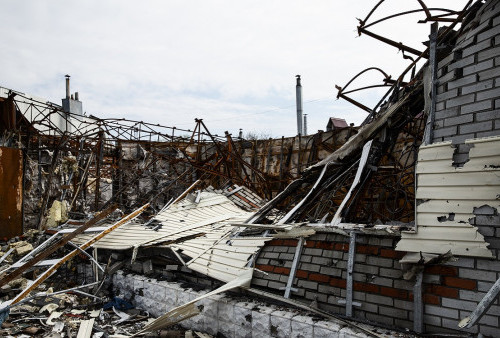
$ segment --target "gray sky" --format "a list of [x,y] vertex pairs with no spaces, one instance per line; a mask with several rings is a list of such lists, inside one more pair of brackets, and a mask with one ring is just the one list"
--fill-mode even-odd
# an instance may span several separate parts
[[[296,135],[295,96],[295,74],[302,74],[304,113],[308,114],[309,133],[325,128],[328,117],[335,116],[359,124],[367,114],[343,100],[336,100],[335,84],[343,86],[349,79],[364,68],[377,65],[396,78],[408,64],[396,49],[366,36],[357,37],[357,18],[364,18],[378,0],[340,1],[255,0],[251,1],[171,1],[88,0],[82,1],[33,1],[3,0],[0,21],[3,34],[0,43],[2,66],[0,70],[0,86],[22,91],[58,103],[65,93],[64,74],[71,74],[71,92],[79,91],[85,112],[101,117],[122,117],[190,129],[194,128],[194,118],[202,118],[212,132],[221,134],[226,130],[236,135],[239,128],[275,137]],[[415,14],[374,26],[373,31],[421,50],[429,32],[429,24],[418,24],[425,14]],[[371,20],[401,11],[419,8],[417,1],[386,0]],[[461,10],[466,0],[426,0],[428,6]],[[381,95],[381,90],[363,92],[352,96],[372,107]],[[383,78],[377,73],[368,73],[356,86],[379,83]]]

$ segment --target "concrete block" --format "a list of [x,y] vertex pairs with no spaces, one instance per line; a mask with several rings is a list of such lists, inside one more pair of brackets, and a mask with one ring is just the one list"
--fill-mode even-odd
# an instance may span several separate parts
[[[489,59],[463,68],[463,74],[464,76],[476,73],[493,67],[493,59]],[[494,55],[497,56],[498,54]],[[499,50],[500,52],[500,47]]]
[[478,303],[481,301],[486,294],[485,292],[472,291],[466,290],[459,290],[459,298],[465,300],[474,301]]
[[461,115],[456,117],[450,118],[444,120],[444,126],[449,126],[461,124],[469,123],[473,121],[473,114],[467,114],[465,115]]
[[144,288],[144,282],[146,278],[142,276],[135,276],[133,283],[133,290],[136,294],[137,293]]
[[354,328],[346,326],[339,331],[339,338],[368,338],[371,336],[369,336],[364,333],[359,331]]
[[[471,56],[464,57],[450,64],[447,68],[448,71],[450,71],[454,70],[458,68],[462,68],[469,65],[473,64],[475,59],[474,55],[469,55]],[[454,54],[449,54],[452,55]]]
[[165,297],[163,301],[166,303],[167,307],[173,308],[179,305],[180,305],[178,298],[179,289],[173,286],[169,285],[165,285]]
[[252,336],[271,336],[271,326],[270,321],[271,313],[275,311],[276,309],[269,307],[263,306],[259,306],[258,309],[252,310]]
[[394,301],[394,307],[397,308],[406,310],[410,311],[414,311],[413,310],[414,303],[412,301],[408,301],[396,299]]
[[228,322],[231,321],[234,316],[234,307],[236,303],[236,302],[229,298],[221,298],[220,300],[215,303],[217,304],[216,311],[218,311],[218,316],[220,321]]
[[488,80],[472,84],[472,85],[461,87],[461,92],[463,95],[471,93],[477,92],[488,89],[493,88],[494,84],[492,79],[491,79],[489,80]]
[[302,261],[299,265],[299,269],[308,271],[313,272],[319,272],[321,267],[320,265],[307,263],[302,263]]
[[483,71],[478,74],[478,81],[481,81],[489,79],[496,78],[500,76],[500,69],[499,67],[495,67],[495,68],[488,70]]
[[477,304],[476,302],[472,302],[459,299],[454,299],[442,297],[442,306],[444,307],[463,310],[472,311],[476,308]]
[[437,111],[435,112],[436,119],[445,119],[450,117],[457,116],[459,112],[459,107],[451,107],[453,108],[448,108],[443,110]]
[[386,268],[380,268],[380,273],[379,271],[380,276],[388,277],[393,278],[401,278],[403,274],[401,270],[392,269]]
[[313,331],[314,323],[311,317],[307,316],[299,315],[294,317],[293,316],[291,323],[292,327],[292,331],[290,337],[299,338],[308,338],[313,337]]
[[292,332],[291,323],[291,318],[296,315],[294,312],[288,311],[276,311],[271,314],[270,321],[271,328],[270,329],[272,337],[285,338],[290,337]]
[[234,305],[234,321],[238,328],[239,327],[246,327],[251,329],[252,325],[252,310],[257,304],[253,302],[239,302]]
[[386,258],[374,256],[370,256],[368,257],[367,258],[367,264],[370,264],[375,266],[386,267],[391,267],[393,266],[393,262],[394,260],[390,258]]
[[218,330],[219,334],[221,334],[225,337],[235,337],[236,326],[234,323],[226,322],[219,321]]
[[496,88],[492,89],[486,90],[479,92],[477,92],[476,95],[476,99],[477,101],[491,99],[500,97],[500,88]]
[[[492,121],[483,121],[485,122],[470,123],[472,124],[463,125],[459,126],[460,135],[461,134],[474,133],[492,130],[493,125]],[[485,101],[483,102],[487,102],[489,101]]]
[[489,60],[490,62],[492,57],[493,58],[499,55],[500,53],[500,47],[496,47],[482,51],[478,53],[478,61],[480,62],[484,60],[491,59]]
[[395,318],[406,319],[408,319],[408,312],[407,310],[395,308],[393,307],[379,306],[379,314],[384,315]]
[[373,294],[367,294],[366,297],[366,301],[369,302],[377,304],[392,306],[394,305],[393,300],[391,297],[382,296]]
[[491,47],[493,45],[492,44],[491,40],[487,39],[475,44],[470,47],[464,48],[462,51],[462,56],[465,57],[486,49]]
[[206,317],[198,315],[193,317],[194,320],[198,319],[198,317],[202,317],[199,320],[203,322],[204,332],[214,336],[219,332],[219,328],[220,324],[216,317],[214,318]]
[[[461,78],[451,81],[447,83],[448,89],[449,90],[471,84],[477,82],[477,76],[474,74],[470,74],[472,75],[465,76]],[[447,106],[447,108],[454,106],[454,105],[450,106]]]
[[436,100],[436,101],[441,102],[439,101],[444,101],[451,98],[458,96],[458,89],[457,88],[450,90],[442,93],[442,94],[437,95]]
[[339,332],[343,326],[339,323],[328,321],[319,321],[314,324],[313,329],[313,337],[316,338],[335,338],[339,337]]
[[426,304],[425,306],[424,304],[424,313],[427,315],[431,315],[450,318],[454,319],[458,319],[459,317],[459,311],[456,309],[440,307],[441,306],[430,305]]
[[466,94],[468,95],[463,95],[450,99],[446,101],[446,107],[451,108],[451,107],[462,106],[462,105],[474,102],[474,94]]
[[482,271],[475,269],[470,269],[462,268],[460,269],[459,270],[459,277],[469,279],[470,279],[495,282],[497,280],[496,273],[497,272],[491,271]]

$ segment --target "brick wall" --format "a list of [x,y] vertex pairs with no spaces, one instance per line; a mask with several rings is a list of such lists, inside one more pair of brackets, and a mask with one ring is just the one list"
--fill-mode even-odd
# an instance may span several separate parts
[[458,146],[454,161],[458,164],[463,163],[467,160],[469,148],[463,144],[466,139],[500,135],[500,3],[496,0],[487,2],[479,11],[474,19],[464,28],[463,32],[458,38],[452,53],[442,59],[438,64],[438,80],[434,134],[434,142],[450,140]]
[[[382,237],[359,235],[357,241],[353,279],[353,299],[362,305],[355,306],[353,316],[358,319],[399,328],[413,328],[413,289],[414,281],[408,281],[403,278],[403,270],[399,261],[405,253],[393,250],[400,237]],[[499,276],[500,262],[482,259],[461,258],[457,260],[443,265],[430,265],[425,268],[423,285],[424,295],[424,323],[426,333],[456,333],[460,319],[468,316]],[[293,286],[297,288],[297,292],[292,292],[291,298],[303,301],[326,311],[339,314],[345,314],[345,306],[338,301],[346,297],[346,279],[349,244],[348,237],[336,234],[317,234],[306,240]],[[290,271],[297,243],[296,240],[275,240],[267,243],[256,262],[256,268],[262,271],[254,273],[253,286],[283,295]],[[500,305],[497,300],[476,326],[464,331],[497,337],[500,332],[499,327]]]

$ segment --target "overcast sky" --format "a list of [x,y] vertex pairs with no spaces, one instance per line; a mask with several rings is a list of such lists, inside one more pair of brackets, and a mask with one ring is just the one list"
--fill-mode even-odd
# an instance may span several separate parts
[[[295,92],[295,74],[302,75],[304,113],[308,113],[308,129],[310,133],[324,128],[330,116],[340,117],[358,125],[367,114],[343,100],[336,100],[335,84],[342,86],[353,76],[364,68],[377,66],[396,78],[409,64],[396,49],[366,36],[357,37],[357,18],[364,18],[379,0],[337,1],[252,0],[226,1],[142,1],[116,0],[53,1],[39,0],[33,1],[3,0],[0,13],[1,51],[0,85],[44,98],[59,104],[65,93],[64,74],[71,74],[71,92],[79,91],[84,111],[100,117],[122,117],[190,129],[194,128],[194,118],[202,118],[212,132],[221,134],[226,130],[236,135],[240,130],[276,137],[296,135]],[[417,24],[423,13],[389,21],[373,27],[373,31],[421,50],[429,32],[429,24]],[[419,8],[417,1],[387,0],[373,16],[372,20],[402,11]],[[461,10],[466,0],[426,0],[427,6]],[[381,90],[363,92],[352,96],[369,106],[373,106],[381,95]],[[369,73],[354,85],[378,84],[383,79],[379,73]]]

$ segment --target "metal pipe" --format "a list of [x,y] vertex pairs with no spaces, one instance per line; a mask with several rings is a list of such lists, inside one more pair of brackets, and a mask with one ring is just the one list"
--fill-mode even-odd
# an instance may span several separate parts
[[69,99],[70,97],[70,75],[65,75],[66,81],[66,99]]
[[302,92],[301,79],[300,75],[296,75],[297,80],[296,89],[296,98],[297,118],[297,134],[301,135],[303,131],[302,124],[303,119],[302,114]]

